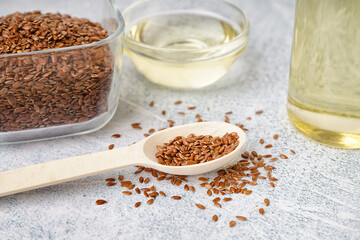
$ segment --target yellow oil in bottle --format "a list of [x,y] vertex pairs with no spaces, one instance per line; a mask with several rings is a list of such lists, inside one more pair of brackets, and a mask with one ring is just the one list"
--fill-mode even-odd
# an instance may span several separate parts
[[288,100],[288,113],[296,128],[310,138],[329,145],[346,148],[360,148],[360,16],[360,0],[321,0],[317,1],[309,0],[298,0],[296,6],[296,12],[293,47],[291,63]]
[[149,18],[134,25],[127,32],[127,37],[136,42],[125,39],[126,46],[125,50],[139,71],[148,79],[159,84],[177,88],[199,88],[211,84],[223,76],[239,54],[245,49],[247,42],[247,38],[239,39],[235,42],[231,42],[242,30],[241,26],[236,26],[214,16],[195,13],[179,13],[175,14],[169,14],[159,15]]

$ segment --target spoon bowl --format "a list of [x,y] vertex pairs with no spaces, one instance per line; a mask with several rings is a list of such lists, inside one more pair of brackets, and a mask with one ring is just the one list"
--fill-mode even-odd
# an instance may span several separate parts
[[[212,171],[231,163],[240,153],[242,147],[246,140],[245,134],[238,126],[223,122],[199,122],[166,129],[152,135],[135,144],[128,146],[108,151],[67,158],[12,170],[0,173],[0,197],[56,184],[73,180],[92,175],[98,174],[103,172],[130,166],[143,166],[153,168],[159,171],[176,175],[194,175]],[[233,151],[222,157],[205,163],[185,166],[170,166],[159,164],[155,156],[157,150],[156,146],[166,143],[178,136],[182,136],[186,137],[190,134],[201,135],[222,136],[227,133],[236,132],[239,136],[239,144]]]
[[[223,122],[199,122],[170,128],[159,132],[146,139],[143,145],[143,152],[145,156],[149,161],[147,165],[145,162],[144,166],[150,167],[163,172],[178,175],[196,175],[212,171],[228,164],[234,160],[240,153],[242,147],[247,139],[243,130],[235,125]],[[156,146],[166,143],[178,136],[188,136],[189,134],[219,136],[219,137],[232,132],[236,132],[239,136],[239,145],[230,153],[220,158],[207,162],[199,164],[184,166],[170,166],[159,164],[155,156],[157,150]]]

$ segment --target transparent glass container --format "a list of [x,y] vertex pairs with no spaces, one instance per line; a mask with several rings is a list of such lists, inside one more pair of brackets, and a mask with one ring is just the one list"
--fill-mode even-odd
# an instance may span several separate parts
[[31,52],[0,55],[0,144],[35,140],[86,133],[97,130],[110,121],[117,107],[120,84],[120,77],[122,65],[124,21],[119,11],[115,9],[112,0],[81,0],[77,1],[67,0],[56,1],[52,0],[13,0],[4,2],[0,10],[0,16],[5,16],[17,12],[25,12],[38,10],[42,13],[56,13],[67,14],[72,17],[85,18],[101,24],[108,34],[107,38],[90,44]]
[[297,0],[294,33],[287,106],[290,118],[296,128],[305,135],[315,140],[328,145],[345,148],[360,148],[360,16],[360,0],[320,0],[316,1],[310,0]]
[[248,42],[249,24],[247,17],[239,8],[232,4],[221,0],[143,0],[135,3],[123,11],[126,26],[124,42],[125,51],[136,67],[146,78],[154,83],[168,87],[185,89],[200,88],[207,86],[215,82],[225,75],[230,67],[239,55],[246,47]]

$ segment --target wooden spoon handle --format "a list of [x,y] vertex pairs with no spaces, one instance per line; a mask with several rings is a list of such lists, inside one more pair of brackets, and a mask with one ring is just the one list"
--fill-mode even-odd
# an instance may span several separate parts
[[130,146],[116,149],[104,152],[100,152],[53,161],[21,168],[11,170],[0,173],[0,197],[21,192],[52,185],[65,182],[100,173],[107,171],[130,166],[139,165],[144,161],[140,146],[136,144]]

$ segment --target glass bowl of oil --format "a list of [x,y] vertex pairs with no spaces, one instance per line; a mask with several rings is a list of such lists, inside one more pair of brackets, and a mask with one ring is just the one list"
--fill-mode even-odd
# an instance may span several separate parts
[[249,24],[247,16],[237,6],[222,0],[143,0],[128,7],[123,13],[126,25],[124,42],[125,46],[125,51],[137,69],[149,80],[157,84],[174,88],[191,89],[205,87],[215,82],[225,75],[230,67],[239,55],[246,47],[248,42]]

